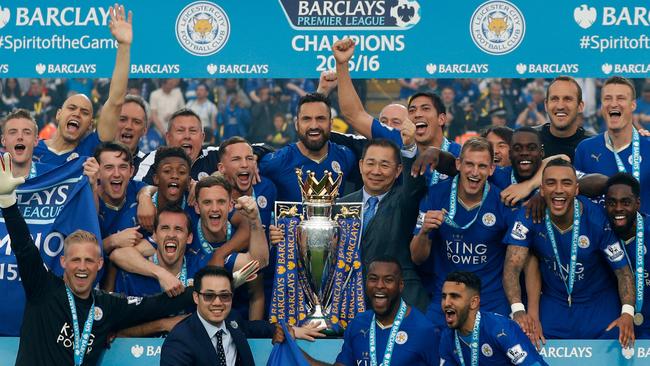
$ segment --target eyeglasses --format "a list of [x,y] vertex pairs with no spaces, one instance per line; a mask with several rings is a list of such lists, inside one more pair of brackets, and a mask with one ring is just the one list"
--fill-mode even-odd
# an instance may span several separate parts
[[197,292],[198,294],[202,296],[203,300],[208,303],[211,303],[218,297],[222,303],[228,303],[232,301],[233,297],[233,293],[227,292],[222,293],[202,292]]

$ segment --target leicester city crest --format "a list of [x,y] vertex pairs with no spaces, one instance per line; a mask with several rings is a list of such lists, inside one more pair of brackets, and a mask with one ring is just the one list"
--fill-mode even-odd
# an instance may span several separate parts
[[487,53],[493,55],[501,55],[509,53],[518,47],[521,43],[524,37],[525,31],[525,20],[521,11],[513,4],[504,0],[493,1],[491,0],[480,5],[474,12],[470,21],[470,34],[472,39],[478,48]]
[[230,24],[229,19],[223,9],[214,3],[206,1],[197,1],[186,6],[179,14],[176,21],[176,34],[179,44],[188,52],[197,56],[208,56],[217,52],[223,48],[227,42],[230,34]]

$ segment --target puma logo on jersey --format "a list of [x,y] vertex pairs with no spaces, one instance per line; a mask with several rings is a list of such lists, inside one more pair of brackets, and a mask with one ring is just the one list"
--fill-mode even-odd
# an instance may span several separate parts
[[597,154],[597,155],[593,153],[592,152],[591,157],[597,162],[599,162],[600,156],[601,158],[602,153]]

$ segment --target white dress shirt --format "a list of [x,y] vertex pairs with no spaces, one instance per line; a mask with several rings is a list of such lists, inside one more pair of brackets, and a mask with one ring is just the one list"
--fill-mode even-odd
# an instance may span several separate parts
[[197,310],[197,314],[207,333],[209,337],[216,352],[218,353],[217,349],[216,351],[217,341],[216,332],[223,329],[222,342],[226,358],[227,366],[235,366],[237,357],[237,350],[232,337],[230,333],[226,327],[224,322],[222,322],[217,326],[213,325],[203,318]]

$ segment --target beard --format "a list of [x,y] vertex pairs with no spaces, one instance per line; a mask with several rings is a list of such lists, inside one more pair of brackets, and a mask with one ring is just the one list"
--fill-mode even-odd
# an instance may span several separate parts
[[[309,140],[307,134],[309,131],[303,133],[299,133],[299,139],[309,151],[320,151],[325,145],[329,140],[330,135],[327,131],[320,129],[317,130],[321,133],[321,138],[315,141],[313,140]],[[315,130],[310,130],[313,131]]]

